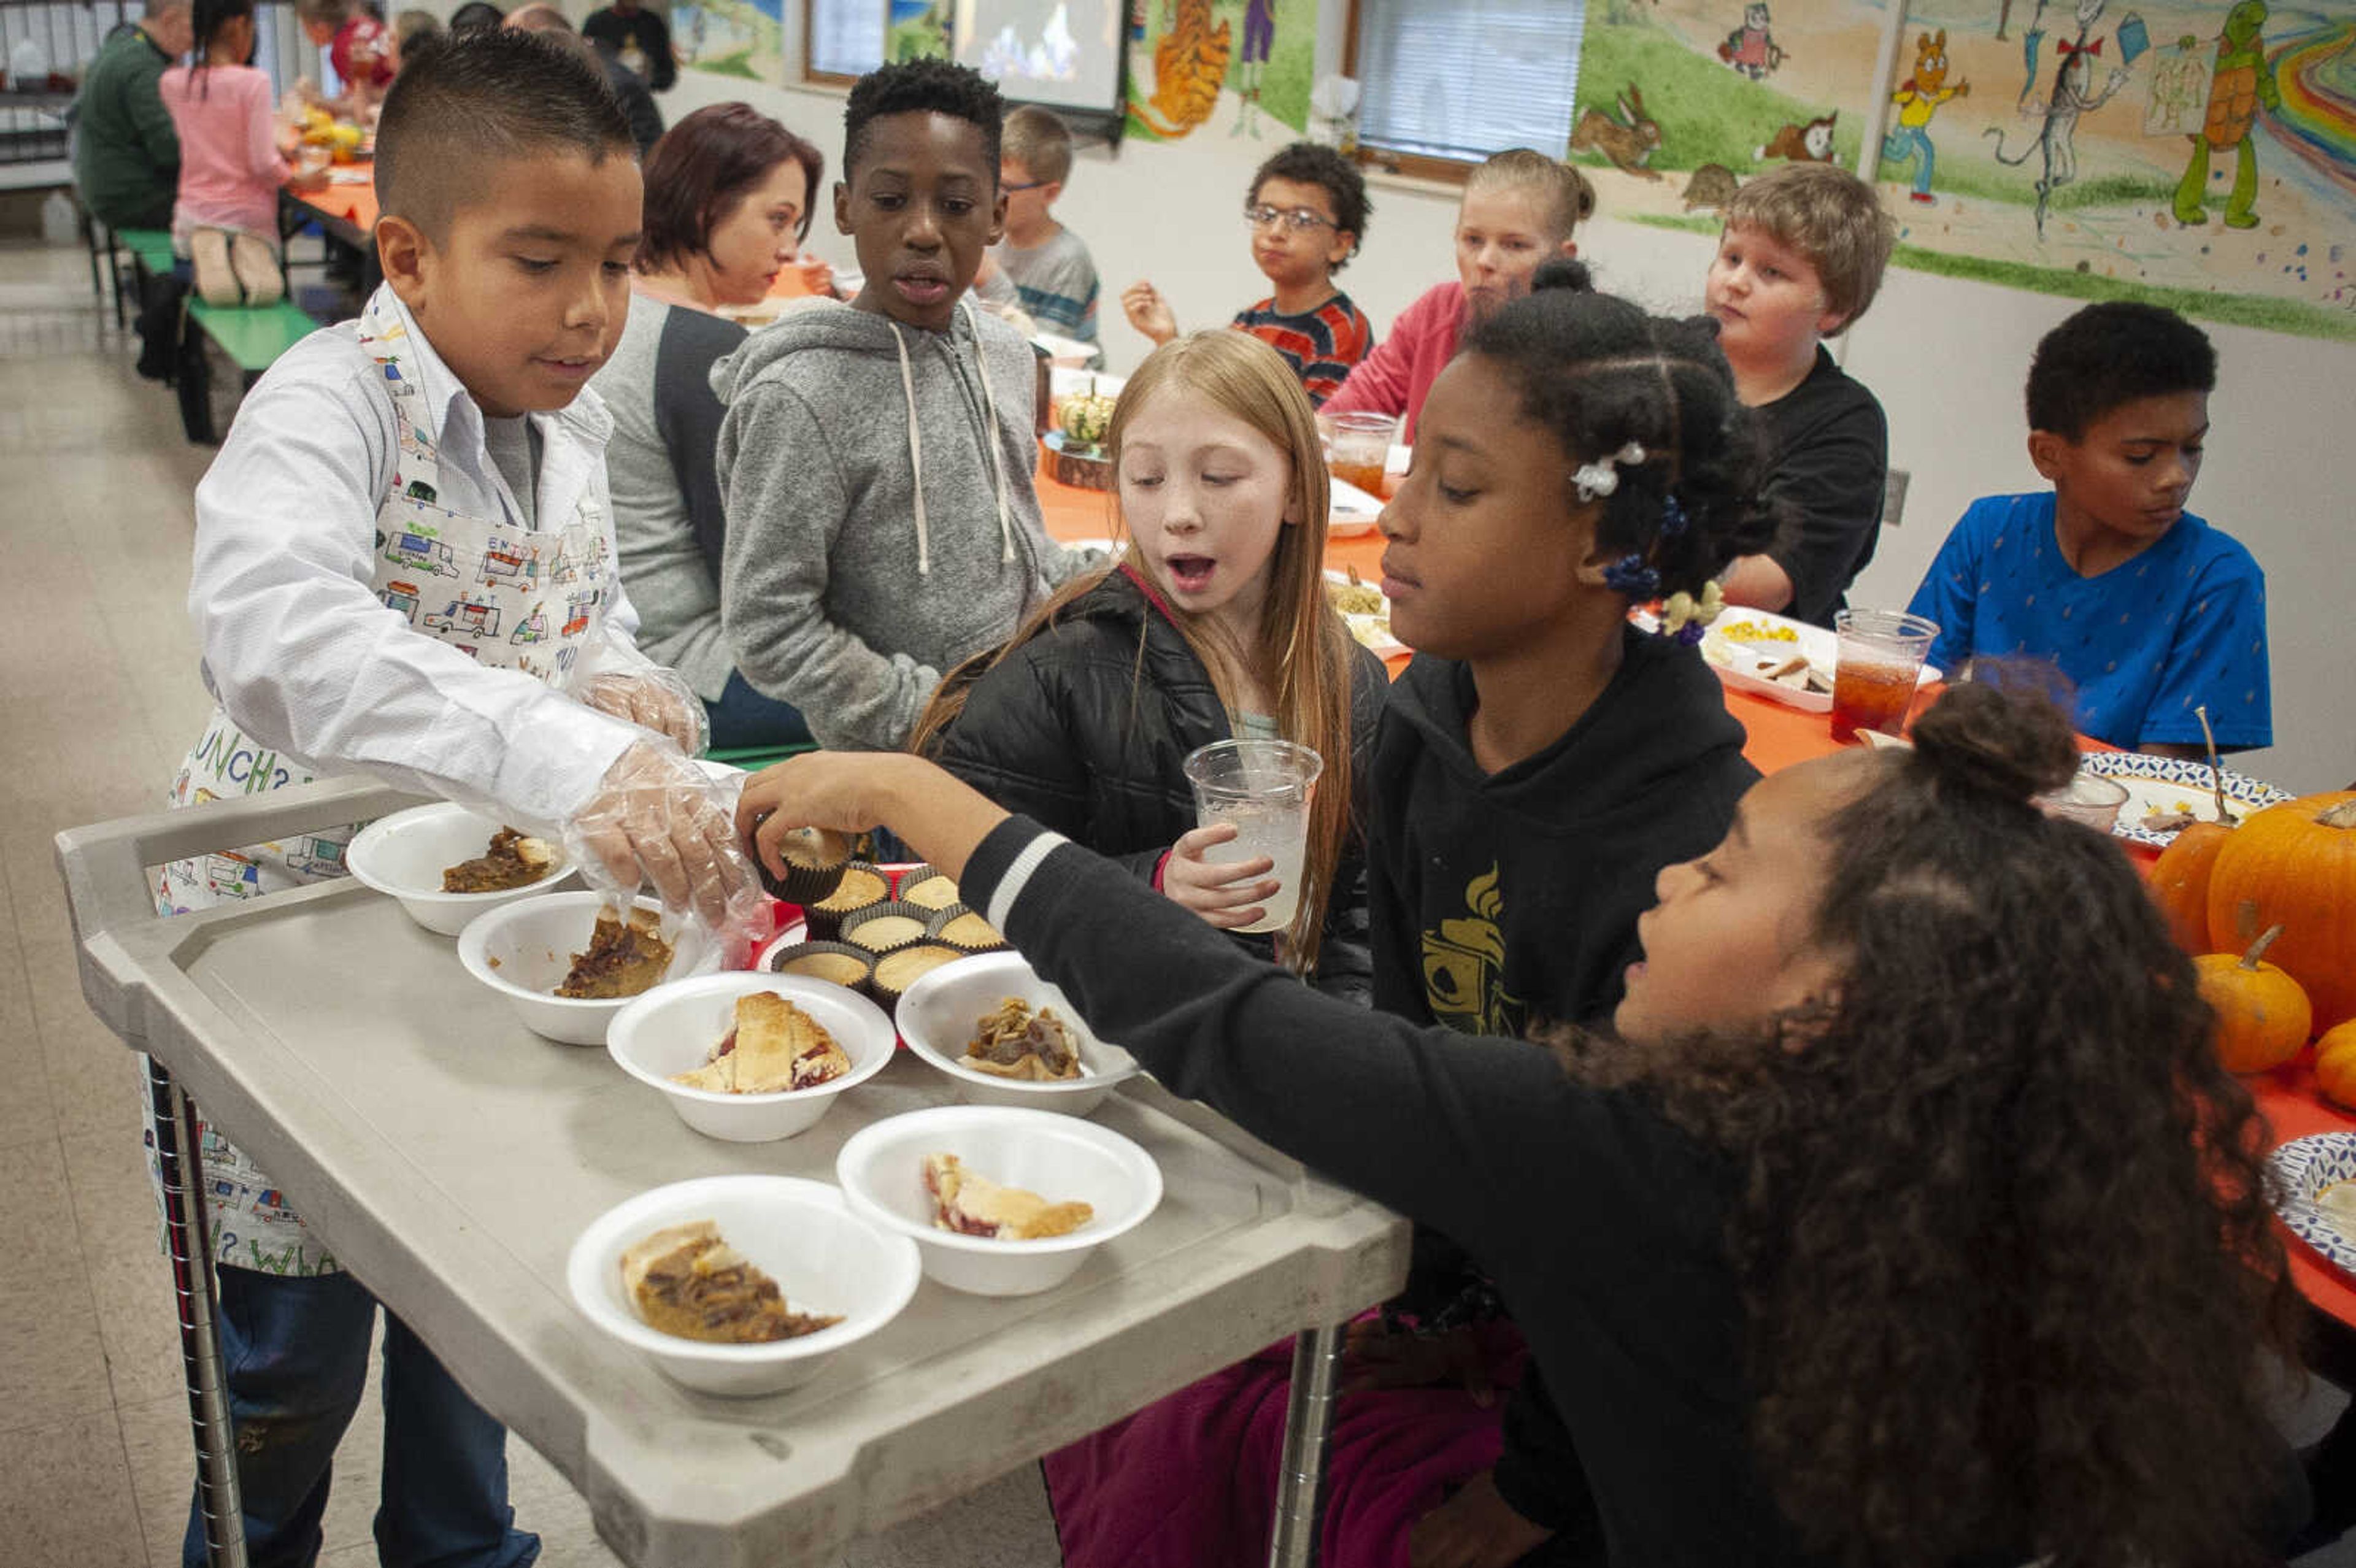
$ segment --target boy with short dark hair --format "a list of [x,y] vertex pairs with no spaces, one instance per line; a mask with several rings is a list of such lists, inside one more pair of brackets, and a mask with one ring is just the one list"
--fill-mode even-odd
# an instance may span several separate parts
[[1727,206],[1720,244],[1708,277],[1706,298],[1743,404],[1757,411],[1769,438],[1772,465],[1762,496],[1790,515],[1791,528],[1768,551],[1737,560],[1725,581],[1727,600],[1826,626],[1876,548],[1887,482],[1887,422],[1877,399],[1837,364],[1822,340],[1848,330],[1875,298],[1894,242],[1895,226],[1866,182],[1831,165],[1805,162],[1784,165],[1747,181]]
[[1051,208],[1066,188],[1073,160],[1072,135],[1060,118],[1044,107],[1025,104],[1005,116],[1001,157],[1001,186],[1008,197],[1004,240],[985,255],[977,287],[992,304],[1014,304],[1040,327],[1093,346],[1097,346],[1099,275],[1085,242],[1054,218]]
[[[1256,263],[1275,289],[1272,295],[1238,313],[1230,325],[1269,342],[1291,364],[1314,404],[1322,406],[1376,345],[1370,319],[1332,281],[1361,247],[1371,208],[1357,165],[1330,147],[1301,141],[1279,151],[1255,172],[1245,212]],[[1132,325],[1160,345],[1178,336],[1173,312],[1150,282],[1141,281],[1124,292],[1123,307]]]
[[2076,721],[2083,732],[2115,745],[2165,755],[2201,755],[2203,708],[2221,749],[2261,748],[2272,742],[2264,574],[2244,546],[2184,508],[2201,462],[2217,358],[2206,336],[2170,310],[2143,303],[2111,302],[2083,307],[2040,341],[2026,384],[2029,457],[2052,490],[1975,502],[1945,541],[1909,606],[1942,627],[1928,656],[1952,673],[1978,654],[2050,658],[2076,687]]
[[793,313],[714,367],[713,386],[728,404],[716,455],[727,525],[722,579],[722,615],[740,670],[757,689],[800,710],[819,742],[832,749],[899,750],[948,669],[1006,640],[1077,563],[1045,534],[1034,489],[1036,357],[1016,330],[965,300],[986,249],[1002,235],[1007,197],[1000,187],[1001,104],[996,88],[972,69],[935,59],[884,66],[854,85],[846,106],[844,171],[832,194],[837,230],[853,237],[863,283],[851,305]]
[[[711,786],[681,749],[700,749],[701,709],[678,679],[637,656],[617,573],[602,455],[610,420],[584,386],[620,333],[643,199],[626,127],[594,64],[541,38],[502,30],[421,43],[389,96],[379,129],[377,239],[386,279],[357,322],[315,333],[281,357],[250,394],[198,491],[189,601],[217,709],[171,791],[180,807],[352,773],[477,806],[493,820],[569,840],[575,862],[602,887],[634,890],[643,872],[671,903],[723,929],[761,895]],[[364,1390],[376,1305],[248,1157],[210,1129],[198,1150],[209,1204],[228,1394],[237,1419],[245,1538],[255,1562],[305,1562],[316,1553],[334,1450]],[[507,1507],[503,1428],[464,1392],[414,1334],[387,1314],[385,1495],[375,1530],[384,1562],[519,1568],[538,1552]],[[341,874],[348,827],[166,866],[156,891],[164,913],[198,910]],[[203,1521],[193,1504],[183,1560],[206,1562]]]

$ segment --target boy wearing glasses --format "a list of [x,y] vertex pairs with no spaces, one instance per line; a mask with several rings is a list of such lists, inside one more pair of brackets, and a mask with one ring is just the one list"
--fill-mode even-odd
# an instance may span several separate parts
[[[1354,163],[1331,148],[1301,141],[1277,153],[1257,170],[1245,212],[1255,262],[1275,290],[1272,295],[1238,313],[1230,325],[1267,341],[1290,362],[1313,403],[1322,406],[1376,345],[1372,323],[1333,280],[1359,248],[1370,209],[1361,174]],[[1123,308],[1132,325],[1159,345],[1178,336],[1174,314],[1150,282],[1141,280],[1123,293]]]
[[1051,209],[1063,192],[1074,160],[1070,131],[1051,110],[1027,104],[1006,114],[1000,159],[1001,188],[1008,197],[1003,241],[984,253],[976,289],[988,304],[1017,306],[1040,327],[1096,347],[1100,276],[1086,244],[1054,217]]

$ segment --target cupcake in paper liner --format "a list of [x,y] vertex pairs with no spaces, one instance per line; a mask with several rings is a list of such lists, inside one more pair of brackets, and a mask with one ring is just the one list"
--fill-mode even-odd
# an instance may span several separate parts
[[890,952],[925,940],[930,912],[896,901],[884,901],[844,914],[841,924],[839,939],[879,957]]
[[969,955],[998,951],[1009,946],[1006,940],[983,916],[960,903],[945,908],[933,917],[926,934],[928,940],[953,946]]
[[769,955],[765,966],[770,973],[797,976],[830,982],[862,994],[869,994],[874,962],[873,955],[850,944],[835,941],[810,941],[777,948]]
[[847,836],[826,829],[805,827],[787,832],[778,845],[787,870],[782,879],[773,876],[765,865],[758,868],[763,885],[773,896],[806,908],[832,895],[841,881],[851,862],[851,843]]
[[918,905],[929,911],[939,911],[962,902],[956,881],[928,864],[918,864],[902,874],[897,896],[902,901]]
[[954,947],[927,941],[891,950],[877,960],[871,988],[873,998],[888,1011],[894,1010],[907,989],[920,977],[944,965],[969,956]]
[[817,901],[802,903],[810,937],[830,940],[839,938],[844,916],[890,898],[890,880],[872,863],[853,860],[843,867],[832,890]]

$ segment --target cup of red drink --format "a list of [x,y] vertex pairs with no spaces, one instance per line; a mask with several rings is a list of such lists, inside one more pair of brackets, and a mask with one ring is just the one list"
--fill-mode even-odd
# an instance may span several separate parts
[[1840,610],[1835,616],[1837,647],[1831,719],[1834,739],[1852,741],[1862,730],[1899,735],[1911,710],[1924,657],[1940,627],[1922,616],[1884,610]]
[[1328,464],[1333,475],[1379,499],[1386,495],[1385,475],[1391,443],[1398,425],[1398,416],[1375,412],[1355,411],[1333,416]]

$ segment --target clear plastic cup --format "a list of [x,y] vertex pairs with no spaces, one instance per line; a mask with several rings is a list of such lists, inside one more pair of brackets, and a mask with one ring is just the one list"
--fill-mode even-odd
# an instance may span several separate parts
[[1311,806],[1323,761],[1312,748],[1276,740],[1227,740],[1203,746],[1186,758],[1183,768],[1195,794],[1198,827],[1231,824],[1238,830],[1234,841],[1213,848],[1205,858],[1211,864],[1232,864],[1265,856],[1272,861],[1279,891],[1263,904],[1263,919],[1240,930],[1250,933],[1278,932],[1289,928],[1298,909]]
[[1912,707],[1924,657],[1941,628],[1925,617],[1884,610],[1841,610],[1835,616],[1837,646],[1831,721],[1833,738],[1840,742],[1854,740],[1861,730],[1899,735]]
[[2074,820],[2101,832],[2112,831],[2119,813],[2130,796],[2126,787],[2113,778],[2082,769],[2068,786],[2038,796],[2035,803],[2048,815]]
[[1380,499],[1385,495],[1385,472],[1399,421],[1398,416],[1376,412],[1347,412],[1333,417],[1328,464],[1333,475]]

